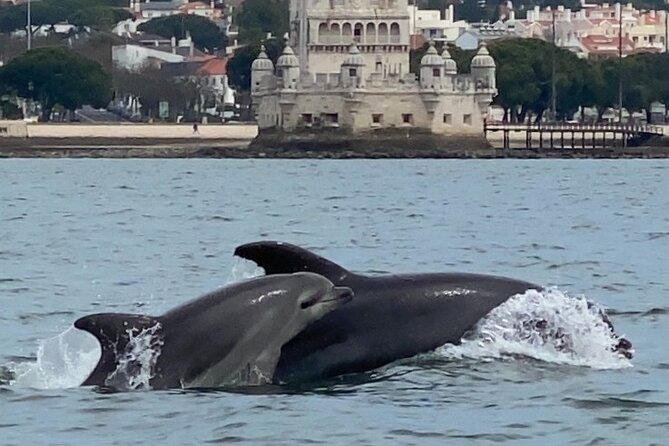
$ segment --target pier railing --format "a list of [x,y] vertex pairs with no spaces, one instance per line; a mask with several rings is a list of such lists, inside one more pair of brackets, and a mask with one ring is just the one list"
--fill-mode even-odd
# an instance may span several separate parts
[[484,130],[486,137],[491,133],[502,132],[504,149],[515,148],[523,148],[519,141],[512,141],[510,133],[525,133],[524,149],[576,149],[626,147],[630,145],[640,145],[654,137],[664,135],[663,127],[641,124],[590,124],[556,123],[521,124],[507,123],[486,123],[484,125]]

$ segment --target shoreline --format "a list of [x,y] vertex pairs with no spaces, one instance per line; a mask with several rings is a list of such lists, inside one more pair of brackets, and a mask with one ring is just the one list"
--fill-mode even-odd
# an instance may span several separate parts
[[[416,158],[439,159],[492,159],[509,158],[528,159],[561,158],[572,159],[669,158],[669,136],[651,146],[598,149],[512,149],[506,150],[486,144],[477,144],[470,138],[454,138],[436,144],[430,139],[415,133],[409,142],[405,137],[402,144],[395,144],[393,139],[377,140],[362,138],[359,142],[349,139],[343,144],[337,135],[320,135],[322,142],[319,149],[310,149],[310,143],[314,140],[298,138],[279,145],[280,138],[263,136],[264,143],[258,144],[256,125],[230,125],[212,124],[199,126],[199,133],[193,134],[192,124],[29,124],[1,121],[0,126],[17,125],[25,129],[25,136],[14,136],[0,132],[0,158],[228,158],[343,159],[411,159]],[[497,145],[498,141],[490,139],[489,144]],[[275,142],[279,148],[267,148]]]
[[427,149],[377,150],[373,149],[337,150],[281,149],[270,149],[248,148],[248,141],[236,140],[201,142],[196,143],[184,141],[142,141],[142,145],[128,142],[116,143],[105,141],[88,142],[70,140],[66,141],[43,141],[39,144],[27,144],[11,147],[0,145],[0,158],[110,158],[114,159],[135,158],[193,158],[278,159],[514,159],[631,159],[635,158],[660,159],[669,158],[669,146],[651,147],[639,147],[608,149],[547,149],[539,150],[513,149],[507,150],[491,148],[474,150],[460,149]]

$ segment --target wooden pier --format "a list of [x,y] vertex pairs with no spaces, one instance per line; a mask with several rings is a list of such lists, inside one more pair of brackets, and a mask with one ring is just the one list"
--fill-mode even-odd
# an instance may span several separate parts
[[[647,141],[654,137],[663,135],[663,129],[657,126],[645,125],[597,124],[592,125],[582,124],[565,124],[559,123],[539,124],[484,123],[484,131],[487,139],[490,133],[502,132],[503,149],[555,150],[562,149],[568,150],[573,149],[592,149],[623,148],[642,145]],[[524,134],[523,140],[514,136]]]

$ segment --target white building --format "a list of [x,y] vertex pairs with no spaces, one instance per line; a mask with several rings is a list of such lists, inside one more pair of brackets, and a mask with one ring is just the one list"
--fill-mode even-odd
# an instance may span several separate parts
[[170,63],[183,62],[191,58],[203,55],[195,49],[191,37],[186,39],[182,39],[177,42],[175,38],[169,39],[137,42],[133,43],[112,46],[112,61],[115,67],[125,69],[131,71],[139,71],[146,67],[151,66],[158,68],[164,63]]
[[391,147],[416,145],[442,148],[450,144],[465,144],[469,147],[489,147],[483,136],[483,124],[492,98],[496,95],[495,64],[484,45],[471,62],[471,75],[458,75],[455,62],[445,50],[440,56],[432,43],[421,62],[419,81],[409,70],[410,26],[406,0],[292,0],[291,15],[294,19],[290,40],[298,47],[297,56],[290,45],[286,46],[275,67],[263,51],[252,65],[252,91],[260,134],[253,144],[271,147],[293,147],[299,142],[313,146],[331,146],[336,140],[339,147],[363,142],[368,146]]
[[136,18],[149,20],[151,19],[180,14],[190,14],[202,16],[214,21],[219,20],[222,15],[222,9],[215,6],[222,4],[222,0],[213,0],[197,2],[189,2],[189,0],[152,1],[150,0],[130,0],[129,9],[134,13]]
[[113,33],[119,36],[124,36],[129,37],[139,33],[138,27],[144,23],[148,22],[151,19],[145,18],[135,17],[123,20],[116,23],[112,29]]
[[421,10],[415,5],[408,5],[410,35],[422,35],[426,41],[432,40],[436,42],[446,42],[453,43],[463,33],[469,28],[469,24],[463,20],[455,21],[453,5],[450,5],[443,13],[443,20],[442,17],[442,11],[436,10]]

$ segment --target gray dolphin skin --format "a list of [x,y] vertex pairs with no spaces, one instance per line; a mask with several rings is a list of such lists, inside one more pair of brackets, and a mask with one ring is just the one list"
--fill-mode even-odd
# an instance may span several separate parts
[[132,374],[132,361],[127,361],[134,340],[143,333],[152,337],[151,347],[159,349],[149,386],[154,389],[204,387],[240,384],[260,384],[271,381],[282,346],[310,324],[351,300],[353,294],[349,288],[335,286],[327,279],[317,274],[302,272],[261,277],[227,286],[169,311],[161,316],[155,317],[140,315],[108,313],[90,315],[77,320],[74,327],[90,332],[97,338],[102,348],[102,355],[95,369],[83,384],[128,388],[128,373]]
[[252,261],[264,269],[267,275],[305,271],[321,274],[338,286],[350,287],[356,295],[351,303],[332,312],[307,327],[283,347],[274,375],[276,382],[291,382],[331,377],[343,374],[369,371],[399,359],[411,357],[417,354],[431,351],[447,343],[455,343],[483,317],[510,297],[531,289],[542,290],[539,285],[509,278],[467,273],[400,274],[370,277],[353,273],[330,261],[298,246],[280,242],[264,241],[246,244],[236,248],[235,255]]

